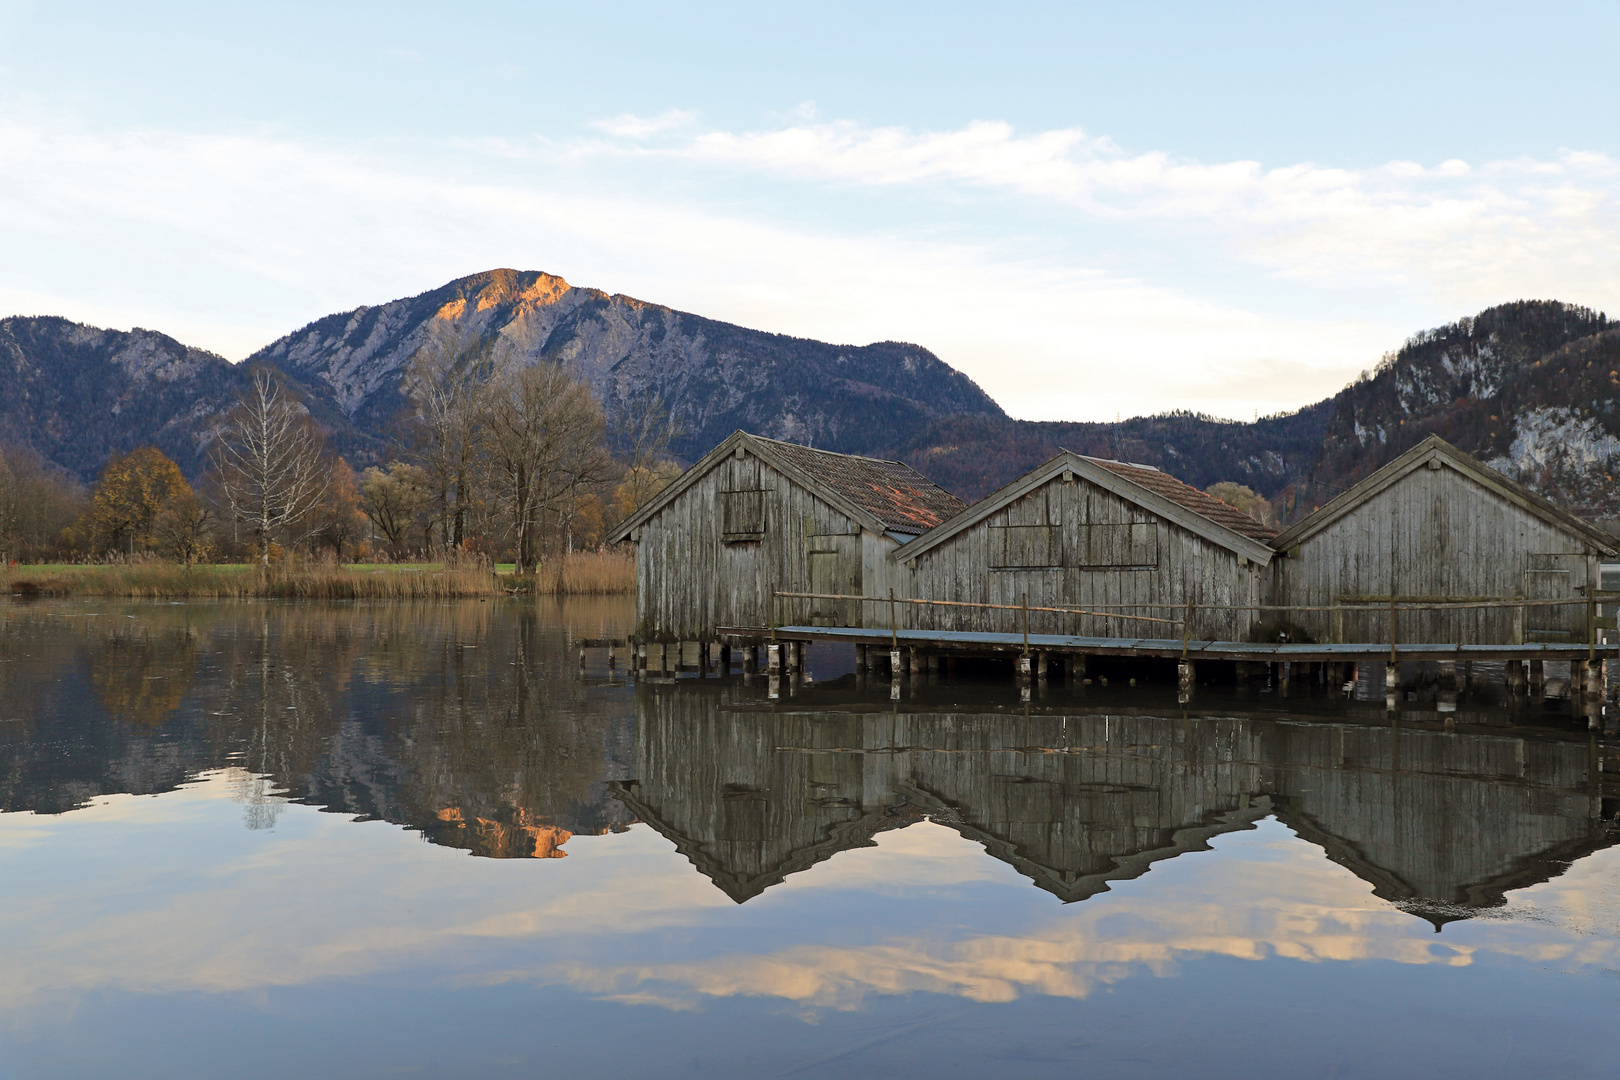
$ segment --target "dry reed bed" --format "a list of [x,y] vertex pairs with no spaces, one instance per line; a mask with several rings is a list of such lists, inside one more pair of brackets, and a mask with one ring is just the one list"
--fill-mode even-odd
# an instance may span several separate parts
[[273,565],[267,571],[251,565],[196,565],[189,568],[174,563],[144,562],[63,566],[0,568],[0,592],[16,595],[89,596],[147,599],[232,599],[277,598],[329,600],[374,599],[425,600],[491,596],[535,592],[558,595],[626,594],[634,590],[633,559],[625,553],[604,553],[577,553],[549,561],[536,575],[517,577],[474,565],[357,567],[322,563]]

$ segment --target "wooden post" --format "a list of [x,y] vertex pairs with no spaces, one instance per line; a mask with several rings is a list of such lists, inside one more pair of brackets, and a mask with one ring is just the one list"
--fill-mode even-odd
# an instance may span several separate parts
[[1389,599],[1388,628],[1390,647],[1389,663],[1393,665],[1397,662],[1396,641],[1396,611],[1395,598],[1393,588]]
[[[773,581],[770,588],[770,628],[771,642],[776,643],[776,629],[778,624],[777,597],[777,587]],[[776,670],[773,666],[772,671]]]
[[908,674],[913,677],[919,677],[922,673],[923,665],[923,658],[919,649],[915,648],[907,649],[908,661]]
[[774,641],[768,645],[768,674],[772,677],[779,677],[782,665],[781,644]]
[[1514,657],[1505,662],[1505,685],[1506,691],[1510,698],[1517,698],[1523,695],[1525,688],[1525,674],[1523,661]]
[[1039,651],[1036,655],[1036,678],[1043,680],[1048,677],[1048,670],[1049,666],[1048,653],[1044,651]]
[[855,645],[856,657],[855,663],[857,671],[864,670],[867,666],[867,660],[868,646],[861,644]]
[[1530,695],[1533,700],[1542,700],[1545,695],[1545,684],[1544,661],[1538,658],[1529,660],[1529,673]]
[[[891,633],[891,652],[897,655],[898,650],[896,606],[894,592],[892,588],[888,591],[889,605],[889,617]],[[898,670],[898,664],[894,664],[896,671]]]
[[1029,655],[1028,630],[1028,602],[1027,591],[1021,594],[1022,618],[1023,644],[1024,669],[1027,674],[1027,660]]
[[1190,629],[1193,613],[1193,600],[1189,597],[1186,604],[1186,610],[1183,621],[1184,625],[1182,656],[1182,662],[1186,664],[1190,638]]
[[729,675],[731,670],[732,660],[732,649],[729,643],[722,643],[720,649],[720,669],[722,674]]

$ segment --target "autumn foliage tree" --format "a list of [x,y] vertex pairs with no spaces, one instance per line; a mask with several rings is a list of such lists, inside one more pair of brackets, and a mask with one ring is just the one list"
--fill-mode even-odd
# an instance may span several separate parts
[[197,504],[196,497],[177,464],[155,447],[143,446],[125,455],[114,456],[105,464],[91,495],[91,504],[77,530],[92,550],[149,551],[163,546],[167,530],[160,536],[160,521],[166,526],[170,518],[184,518]]
[[419,466],[394,461],[385,468],[372,467],[365,470],[359,484],[363,499],[362,508],[365,515],[383,534],[393,555],[397,558],[404,554],[408,534],[432,496],[427,472]]

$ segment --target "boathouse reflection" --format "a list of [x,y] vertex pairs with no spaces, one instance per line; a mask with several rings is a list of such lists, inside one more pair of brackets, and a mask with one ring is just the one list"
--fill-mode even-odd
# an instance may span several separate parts
[[1614,801],[1601,798],[1601,746],[1592,738],[1542,730],[1458,731],[1437,723],[1381,725],[1254,715],[1168,716],[1031,708],[1020,710],[763,702],[740,689],[692,681],[638,688],[635,778],[614,786],[634,815],[664,835],[726,894],[739,903],[847,848],[871,845],[876,834],[927,819],[955,830],[1066,903],[1085,899],[1180,853],[1205,849],[1211,838],[1273,814],[1388,900],[1437,924],[1502,903],[1505,892],[1557,876],[1572,860],[1615,843]]

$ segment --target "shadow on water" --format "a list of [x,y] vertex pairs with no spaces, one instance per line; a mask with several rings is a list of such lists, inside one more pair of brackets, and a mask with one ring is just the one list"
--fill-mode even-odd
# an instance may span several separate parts
[[837,854],[923,820],[949,827],[1063,902],[1081,901],[1226,833],[1273,815],[1402,909],[1439,925],[1503,903],[1506,892],[1546,880],[1617,839],[1614,741],[1560,707],[1503,709],[1482,690],[1445,710],[1418,695],[1392,713],[1368,696],[1210,687],[1184,707],[1165,684],[1038,686],[1026,702],[1006,680],[907,683],[901,700],[853,675],[776,686],[735,676],[630,681],[595,654],[582,673],[573,640],[622,635],[633,614],[621,600],[561,603],[125,605],[37,604],[0,610],[0,809],[63,813],[104,794],[167,791],[207,771],[235,770],[248,827],[270,827],[285,801],[413,828],[432,842],[499,859],[558,856],[571,835],[612,833],[640,820],[664,835],[719,889],[739,904]]

